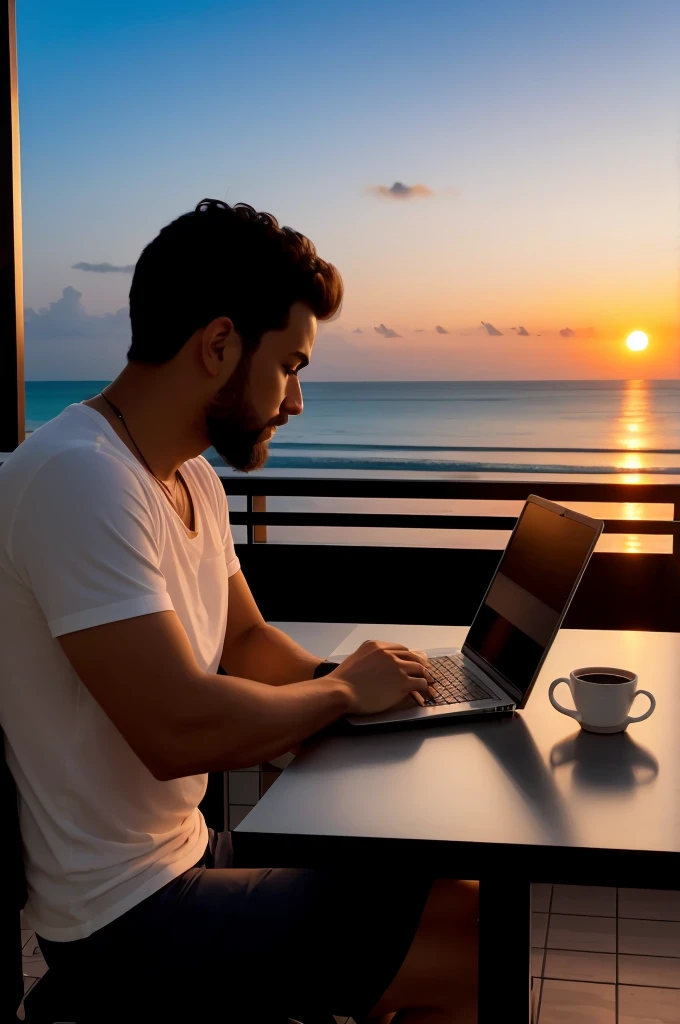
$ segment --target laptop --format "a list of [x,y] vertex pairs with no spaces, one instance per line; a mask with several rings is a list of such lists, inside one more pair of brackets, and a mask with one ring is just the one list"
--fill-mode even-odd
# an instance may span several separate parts
[[423,706],[412,696],[396,707],[377,714],[347,716],[347,722],[356,727],[447,719],[484,714],[506,714],[525,706],[544,661],[559,629],[604,526],[603,521],[593,519],[531,494],[519,517],[506,548],[461,649],[427,650],[436,696],[424,698]]

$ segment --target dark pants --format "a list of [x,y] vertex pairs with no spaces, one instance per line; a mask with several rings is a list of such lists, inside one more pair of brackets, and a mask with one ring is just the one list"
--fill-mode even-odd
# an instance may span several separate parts
[[249,1024],[322,1013],[363,1017],[371,1011],[397,973],[411,944],[431,888],[432,878],[415,879],[396,870],[364,871],[355,865],[344,871],[231,868],[231,845],[228,833],[217,836],[211,832],[207,851],[198,864],[86,939],[62,943],[37,938],[46,961],[78,995],[81,1017],[90,1021],[116,1020],[118,1024],[134,1021],[227,1021]]

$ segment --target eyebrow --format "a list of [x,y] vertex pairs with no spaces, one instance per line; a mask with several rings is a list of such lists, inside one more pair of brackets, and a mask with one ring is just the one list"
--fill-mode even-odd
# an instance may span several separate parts
[[288,354],[292,358],[296,358],[299,362],[298,370],[305,367],[309,364],[309,360],[308,355],[298,350]]

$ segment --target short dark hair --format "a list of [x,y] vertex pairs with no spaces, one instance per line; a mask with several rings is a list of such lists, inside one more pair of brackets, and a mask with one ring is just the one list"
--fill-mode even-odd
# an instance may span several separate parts
[[288,227],[280,227],[276,218],[243,202],[232,206],[218,200],[204,199],[189,213],[184,214],[163,228],[155,239],[145,247],[135,267],[130,293],[131,344],[127,360],[161,364],[174,357],[195,331],[219,317],[228,316],[243,339],[245,351],[255,350],[265,332],[287,328],[291,306],[297,301],[306,303],[319,321],[329,320],[340,311],[344,285],[337,269],[317,256],[315,245],[306,237]]

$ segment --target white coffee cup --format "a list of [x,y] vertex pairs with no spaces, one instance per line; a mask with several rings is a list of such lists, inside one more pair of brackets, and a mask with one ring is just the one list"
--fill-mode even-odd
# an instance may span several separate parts
[[[556,710],[575,719],[585,731],[597,733],[616,733],[624,731],[629,724],[644,721],[652,714],[656,706],[656,700],[650,692],[637,688],[638,674],[628,670],[596,666],[572,670],[568,678],[562,677],[553,681],[549,690],[549,699]],[[554,691],[560,683],[566,683],[571,691],[576,710],[572,710],[561,705],[554,697]],[[645,713],[637,717],[630,717],[629,712],[637,694],[643,694],[649,698],[650,706]]]

